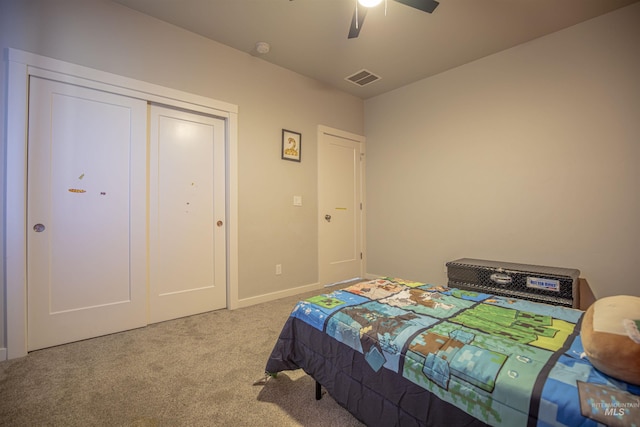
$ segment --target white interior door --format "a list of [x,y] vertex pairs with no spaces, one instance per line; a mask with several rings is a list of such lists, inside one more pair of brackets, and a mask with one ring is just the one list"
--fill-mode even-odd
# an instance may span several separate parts
[[122,96],[32,77],[30,81],[29,110],[27,240],[28,349],[33,350],[146,325],[146,102]]
[[364,157],[364,138],[359,136],[323,127],[320,127],[318,135],[319,183],[319,273],[321,283],[325,285],[363,276],[363,218],[362,177]]
[[151,109],[150,196],[150,289],[149,311],[151,323],[209,311],[226,307],[225,168],[225,120],[208,116],[152,105]]

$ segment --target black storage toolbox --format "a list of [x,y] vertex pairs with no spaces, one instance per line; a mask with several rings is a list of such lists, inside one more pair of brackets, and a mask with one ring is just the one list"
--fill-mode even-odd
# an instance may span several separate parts
[[449,287],[503,296],[523,299],[550,304],[577,308],[579,300],[578,295],[578,279],[581,272],[576,269],[542,266],[466,258],[446,262]]

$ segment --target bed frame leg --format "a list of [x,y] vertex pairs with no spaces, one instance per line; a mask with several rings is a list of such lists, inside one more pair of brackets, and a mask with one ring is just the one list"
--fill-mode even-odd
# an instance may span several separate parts
[[315,383],[315,396],[316,400],[320,400],[322,396],[321,389],[321,385],[317,380]]

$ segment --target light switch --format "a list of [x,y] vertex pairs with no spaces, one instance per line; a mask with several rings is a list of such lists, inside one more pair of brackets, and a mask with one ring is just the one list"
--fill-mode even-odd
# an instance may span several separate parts
[[296,206],[302,206],[302,196],[293,196],[293,205]]

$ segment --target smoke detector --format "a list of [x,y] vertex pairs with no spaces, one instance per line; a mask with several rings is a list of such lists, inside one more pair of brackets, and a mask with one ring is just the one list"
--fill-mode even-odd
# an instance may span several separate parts
[[269,43],[261,41],[260,41],[255,44],[256,51],[261,54],[266,54],[270,51],[270,47]]

